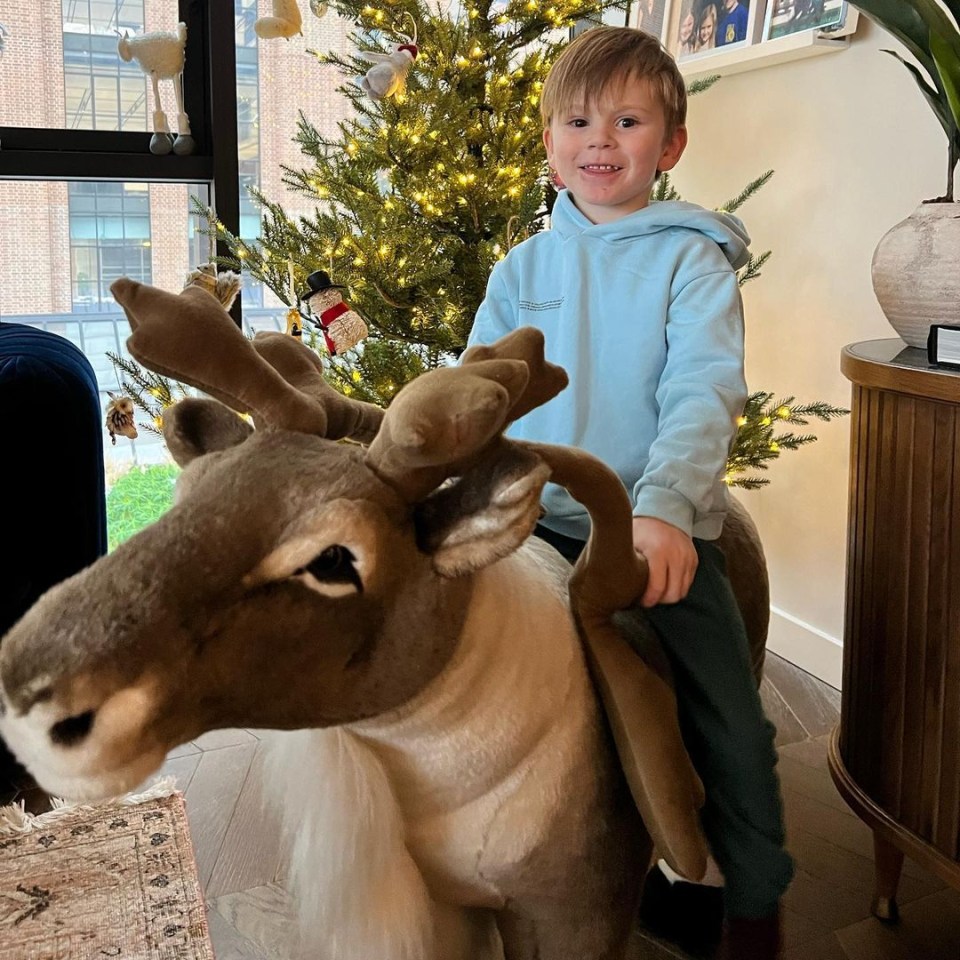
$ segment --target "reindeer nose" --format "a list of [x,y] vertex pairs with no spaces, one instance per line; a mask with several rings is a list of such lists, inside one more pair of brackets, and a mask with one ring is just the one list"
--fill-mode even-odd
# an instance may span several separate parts
[[59,721],[52,726],[49,733],[51,741],[58,746],[71,747],[78,745],[86,738],[92,729],[94,718],[94,711],[90,710],[83,713]]

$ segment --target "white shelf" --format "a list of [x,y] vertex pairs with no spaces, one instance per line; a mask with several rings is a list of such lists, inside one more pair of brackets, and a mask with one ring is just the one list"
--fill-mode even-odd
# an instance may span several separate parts
[[702,77],[716,75],[727,76],[791,61],[841,51],[849,46],[850,35],[841,36],[826,34],[816,31],[805,31],[750,45],[729,50],[716,52],[697,58],[684,61],[679,64],[681,72],[687,81]]

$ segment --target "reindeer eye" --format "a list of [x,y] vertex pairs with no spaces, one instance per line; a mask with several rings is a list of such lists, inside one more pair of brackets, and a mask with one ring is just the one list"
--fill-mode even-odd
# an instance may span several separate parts
[[339,584],[352,586],[358,592],[363,592],[363,585],[355,566],[355,556],[349,549],[336,543],[326,548],[305,566],[296,571],[296,575],[308,574],[321,584]]

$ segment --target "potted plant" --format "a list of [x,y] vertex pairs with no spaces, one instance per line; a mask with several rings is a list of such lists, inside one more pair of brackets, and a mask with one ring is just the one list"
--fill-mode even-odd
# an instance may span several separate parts
[[947,186],[943,196],[924,201],[909,217],[891,229],[879,242],[872,263],[873,286],[880,306],[897,333],[910,346],[925,347],[931,323],[960,324],[960,272],[956,268],[960,258],[960,206],[954,202],[954,177],[960,151],[960,0],[881,0],[850,0],[852,4],[901,42],[917,63],[909,62],[893,50],[885,51],[901,61],[913,77],[947,136]]

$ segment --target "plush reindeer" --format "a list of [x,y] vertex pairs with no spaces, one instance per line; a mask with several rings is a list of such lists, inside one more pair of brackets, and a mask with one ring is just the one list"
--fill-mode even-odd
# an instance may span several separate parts
[[[688,876],[703,872],[705,849],[696,816],[703,794],[679,739],[675,704],[668,684],[624,644],[611,619],[643,593],[644,571],[631,548],[629,499],[617,476],[593,458],[572,449],[508,441],[501,433],[509,422],[553,397],[567,382],[562,370],[544,361],[542,335],[528,327],[466,354],[460,367],[432,370],[402,389],[388,410],[346,399],[324,383],[319,359],[294,338],[268,332],[247,341],[213,295],[196,285],[175,296],[125,279],[111,287],[133,327],[128,349],[145,367],[202,388],[214,399],[188,398],[166,412],[163,434],[182,470],[175,506],[160,520],[39,600],[0,644],[0,732],[46,790],[83,800],[129,790],[160,765],[170,748],[215,728],[238,726],[291,730],[274,789],[296,797],[293,875],[309,956],[328,960],[614,960],[622,955],[654,837],[659,852]],[[552,549],[529,537],[538,517],[540,491],[548,478],[567,487],[592,513],[592,537],[573,572]],[[735,513],[734,533],[749,576],[763,568],[753,532]],[[256,430],[233,411],[252,414]]]

